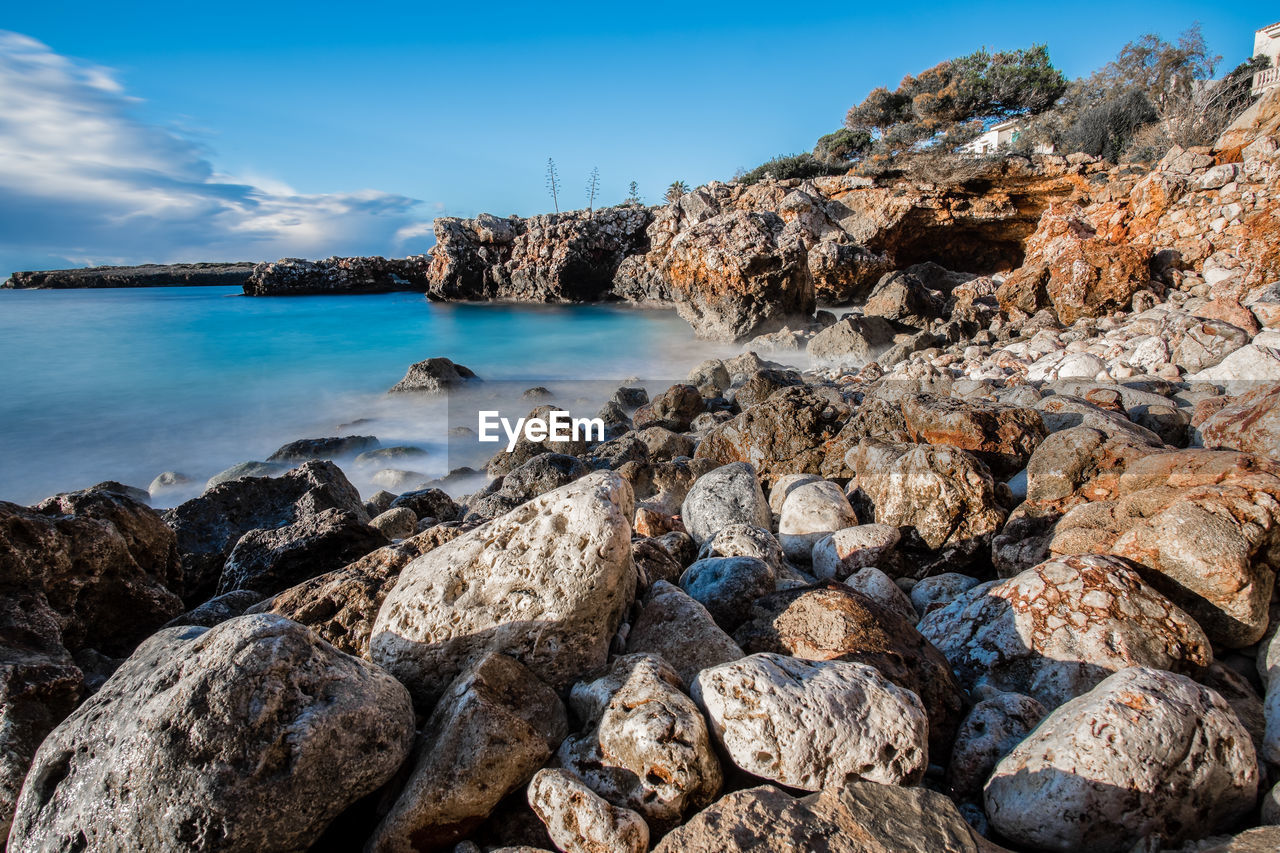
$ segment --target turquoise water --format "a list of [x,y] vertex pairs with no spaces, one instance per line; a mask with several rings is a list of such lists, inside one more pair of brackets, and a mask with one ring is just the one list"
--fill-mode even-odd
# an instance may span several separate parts
[[[605,306],[440,305],[413,294],[264,298],[244,298],[236,287],[161,288],[63,291],[0,291],[0,499],[27,504],[54,493],[113,479],[145,488],[160,471],[179,470],[199,482],[241,460],[262,459],[288,440],[338,434],[338,425],[368,417],[355,431],[374,433],[385,444],[406,442],[425,446],[437,440],[427,407],[418,401],[388,399],[384,392],[401,378],[411,362],[444,355],[490,379],[528,380],[530,386],[558,379],[621,379],[628,376],[680,377],[699,359],[724,350],[695,340],[690,328],[672,312]],[[348,472],[365,495],[375,488]],[[181,491],[158,504],[190,496]]]

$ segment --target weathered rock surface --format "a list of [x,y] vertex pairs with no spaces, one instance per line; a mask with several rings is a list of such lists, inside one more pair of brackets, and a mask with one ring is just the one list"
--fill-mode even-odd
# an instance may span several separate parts
[[568,732],[566,712],[558,696],[514,659],[490,653],[451,684],[425,726],[412,763],[412,771],[399,796],[369,841],[368,850],[383,853],[410,853],[418,849],[443,847],[461,840],[491,812],[506,795],[522,787],[554,753]]
[[924,709],[916,695],[892,684],[869,665],[833,660],[815,662],[765,652],[703,671],[694,681],[693,696],[709,719],[714,736],[739,767],[756,776],[812,792],[859,778],[891,784],[909,784],[920,779],[927,764],[928,723]]
[[1129,464],[1117,482],[1115,498],[1076,506],[1058,522],[1049,547],[1054,554],[1110,553],[1129,559],[1141,566],[1145,579],[1194,617],[1212,641],[1232,648],[1250,645],[1260,639],[1267,627],[1267,610],[1275,580],[1273,552],[1280,528],[1280,463],[1260,457],[1226,451],[1189,450],[1148,455]]
[[727,853],[768,850],[778,853],[811,853],[816,850],[845,853],[998,853],[1002,850],[973,831],[949,798],[923,788],[879,784],[870,781],[853,780],[798,799],[768,785],[731,793],[664,838],[654,853],[682,853],[686,851],[723,851]]
[[1050,208],[1042,217],[1036,232],[1027,240],[1024,265],[1012,274],[1000,288],[999,297],[1002,310],[1017,309],[1030,314],[1051,305],[1061,322],[1068,325],[1083,317],[1096,317],[1129,304],[1134,293],[1148,286],[1151,278],[1148,266],[1151,250],[1108,240],[1100,235],[1079,207]]
[[985,789],[986,810],[995,828],[1017,843],[1044,849],[1087,849],[1120,853],[1148,834],[1158,833],[1168,843],[1200,838],[1229,827],[1254,807],[1258,782],[1256,757],[1250,738],[1224,698],[1181,675],[1136,666],[1110,676],[1091,691],[1050,713],[1032,734],[999,763]]
[[370,525],[362,507],[359,512],[333,508],[302,516],[293,522],[277,528],[251,530],[239,538],[225,560],[218,586],[219,594],[236,589],[253,589],[270,595],[309,578],[335,570],[387,544],[389,540],[382,532]]
[[744,652],[784,654],[807,660],[856,662],[874,667],[884,678],[919,697],[928,716],[930,749],[940,757],[947,753],[968,701],[946,658],[914,627],[913,621],[859,592],[834,582],[822,586],[784,590],[755,601],[734,637]]
[[750,464],[736,462],[721,466],[700,477],[689,491],[683,503],[681,514],[687,531],[699,545],[708,540],[720,530],[733,524],[747,524],[770,528],[771,516],[755,470]]
[[470,662],[493,650],[514,657],[556,690],[566,687],[583,673],[605,663],[610,640],[634,594],[636,580],[630,546],[630,520],[634,513],[632,492],[625,480],[611,472],[598,472],[543,495],[417,559],[403,570],[398,583],[383,603],[373,627],[369,657],[403,681],[423,707],[429,707],[457,674]]
[[275,616],[240,617],[211,629],[170,628],[150,638],[93,697],[57,728],[41,746],[18,803],[8,849],[31,850],[200,848],[250,851],[306,848],[341,810],[389,779],[409,750],[413,732],[412,706],[405,689],[383,671],[336,651],[302,627]]
[[978,558],[1005,521],[1005,512],[995,499],[994,483],[986,467],[967,452],[946,446],[892,444],[868,439],[861,442],[848,456],[848,464],[856,471],[859,490],[867,496],[874,508],[876,523],[902,528],[907,535],[900,546],[921,552],[917,560],[917,576],[928,574],[934,565],[959,566]]
[[710,459],[722,465],[738,462],[748,462],[765,483],[773,483],[786,474],[819,474],[827,454],[826,444],[837,436],[850,413],[850,407],[837,396],[810,387],[795,387],[778,391],[765,403],[752,406],[731,420],[714,428],[699,444],[694,457]]
[[921,619],[919,631],[947,657],[964,687],[972,693],[992,690],[1030,695],[1050,710],[1088,691],[1113,672],[1132,666],[1145,666],[1198,675],[1212,662],[1212,650],[1202,630],[1190,617],[1149,586],[1123,561],[1109,557],[1094,556],[1053,559],[1004,582],[977,586]]
[[731,631],[741,622],[752,600],[775,591],[777,577],[775,568],[760,558],[743,556],[739,557],[715,557],[698,560],[689,566],[680,577],[679,586],[692,598],[704,607],[721,627]]
[[832,362],[851,367],[860,367],[874,360],[882,352],[893,345],[895,330],[885,318],[848,315],[814,335],[806,348],[811,358],[819,362]]
[[210,488],[202,495],[165,512],[164,519],[176,534],[185,578],[184,597],[190,604],[202,603],[214,594],[228,556],[244,535],[255,530],[269,531],[310,517],[329,509],[343,510],[367,522],[367,516],[358,492],[334,464],[324,461],[311,461],[279,477],[262,478],[250,477],[228,481]]
[[999,761],[1023,741],[1047,713],[1043,705],[1031,697],[1014,693],[996,693],[974,705],[956,735],[947,773],[947,779],[952,795],[963,801],[980,801],[984,785]]
[[408,392],[426,394],[438,394],[479,380],[476,374],[468,368],[443,357],[434,357],[411,365],[402,379],[390,389],[390,393],[401,393]]
[[1280,385],[1266,385],[1234,398],[1197,427],[1204,446],[1211,449],[1228,449],[1260,454],[1274,459],[1280,457]]
[[815,295],[800,235],[773,212],[740,211],[717,215],[680,233],[671,243],[662,267],[678,310],[701,337],[723,340],[740,340],[778,328],[790,319],[809,317],[815,308]]
[[381,548],[340,569],[312,578],[282,592],[266,603],[262,609],[285,617],[309,627],[325,640],[346,653],[367,658],[373,623],[384,601],[405,566],[436,547],[462,534],[460,529],[438,526],[401,542]]
[[572,773],[559,769],[540,770],[529,786],[528,797],[530,805],[544,823],[553,842],[565,853],[644,853],[649,847],[649,829],[643,818],[632,810],[615,806],[598,795]]
[[650,208],[627,205],[590,211],[569,211],[526,218],[500,218],[486,214],[471,220],[437,216],[433,223],[437,243],[430,253],[428,293],[434,298],[454,300],[510,299],[533,302],[588,302],[611,298],[646,299],[646,286],[656,291],[652,296],[663,298],[665,289],[661,282],[620,282],[615,294],[615,278],[624,259],[646,249],[646,230],[653,218]]
[[1033,409],[1005,404],[970,402],[924,394],[906,397],[901,403],[905,426],[913,441],[924,444],[953,446],[969,452],[986,464],[997,479],[1005,479],[1024,468],[1047,433],[1041,415]]
[[800,563],[810,563],[815,543],[834,532],[857,525],[858,519],[842,489],[832,481],[823,480],[799,486],[789,493],[783,504],[778,527],[780,543],[787,558]]
[[723,527],[712,537],[703,544],[698,553],[699,560],[714,557],[735,557],[742,556],[759,558],[770,565],[776,573],[782,572],[784,568],[784,557],[782,548],[776,537],[765,527],[739,523]]
[[669,664],[654,655],[642,654],[617,657],[604,677],[575,685],[570,694],[570,706],[586,728],[565,740],[559,752],[559,761],[608,802],[639,812],[655,831],[663,831],[680,822],[682,815],[708,805],[719,792],[724,778],[702,715],[691,699],[681,691],[679,677]]
[[183,579],[174,535],[155,511],[122,493],[99,488],[57,495],[29,509],[0,501],[0,578],[8,596],[33,601],[38,609],[48,608],[57,625],[58,643],[73,651],[91,646],[107,654],[125,656],[154,629],[180,613]]
[[743,657],[742,649],[716,623],[707,609],[674,585],[660,580],[653,584],[643,600],[641,610],[631,627],[626,648],[627,654],[646,653],[656,654],[672,666],[686,690],[701,670]]
[[847,527],[825,536],[816,542],[811,553],[813,572],[818,579],[842,580],[864,568],[876,566],[890,555],[902,537],[897,527],[887,524],[867,524]]

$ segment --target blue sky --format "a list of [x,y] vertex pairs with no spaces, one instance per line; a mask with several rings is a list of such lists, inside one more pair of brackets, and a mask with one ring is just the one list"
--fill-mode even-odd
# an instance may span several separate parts
[[0,152],[12,165],[0,168],[0,270],[90,263],[219,259],[358,253],[407,254],[429,246],[429,222],[436,215],[530,214],[549,209],[543,174],[548,155],[558,162],[567,206],[585,206],[586,176],[599,166],[605,203],[622,200],[632,179],[650,203],[676,178],[696,186],[781,154],[806,150],[872,88],[978,47],[1013,48],[1047,41],[1054,62],[1073,78],[1107,62],[1126,41],[1150,30],[1170,38],[1197,20],[1226,67],[1250,54],[1253,30],[1280,17],[1275,3],[970,3],[924,4],[647,3],[643,4],[337,3],[105,4],[48,0],[39,4],[10,4],[0,22]]

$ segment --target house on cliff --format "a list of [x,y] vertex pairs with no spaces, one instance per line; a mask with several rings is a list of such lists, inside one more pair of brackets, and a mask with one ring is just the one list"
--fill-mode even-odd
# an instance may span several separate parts
[[1280,21],[1255,31],[1253,57],[1267,57],[1271,66],[1256,73],[1253,80],[1252,94],[1258,95],[1280,85]]

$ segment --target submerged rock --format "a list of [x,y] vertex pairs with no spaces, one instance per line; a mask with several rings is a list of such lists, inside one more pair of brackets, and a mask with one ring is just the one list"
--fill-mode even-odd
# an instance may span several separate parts
[[471,382],[479,382],[479,378],[472,370],[443,357],[435,357],[414,364],[409,367],[404,378],[390,389],[390,393],[400,393],[409,392],[425,394],[438,394]]

